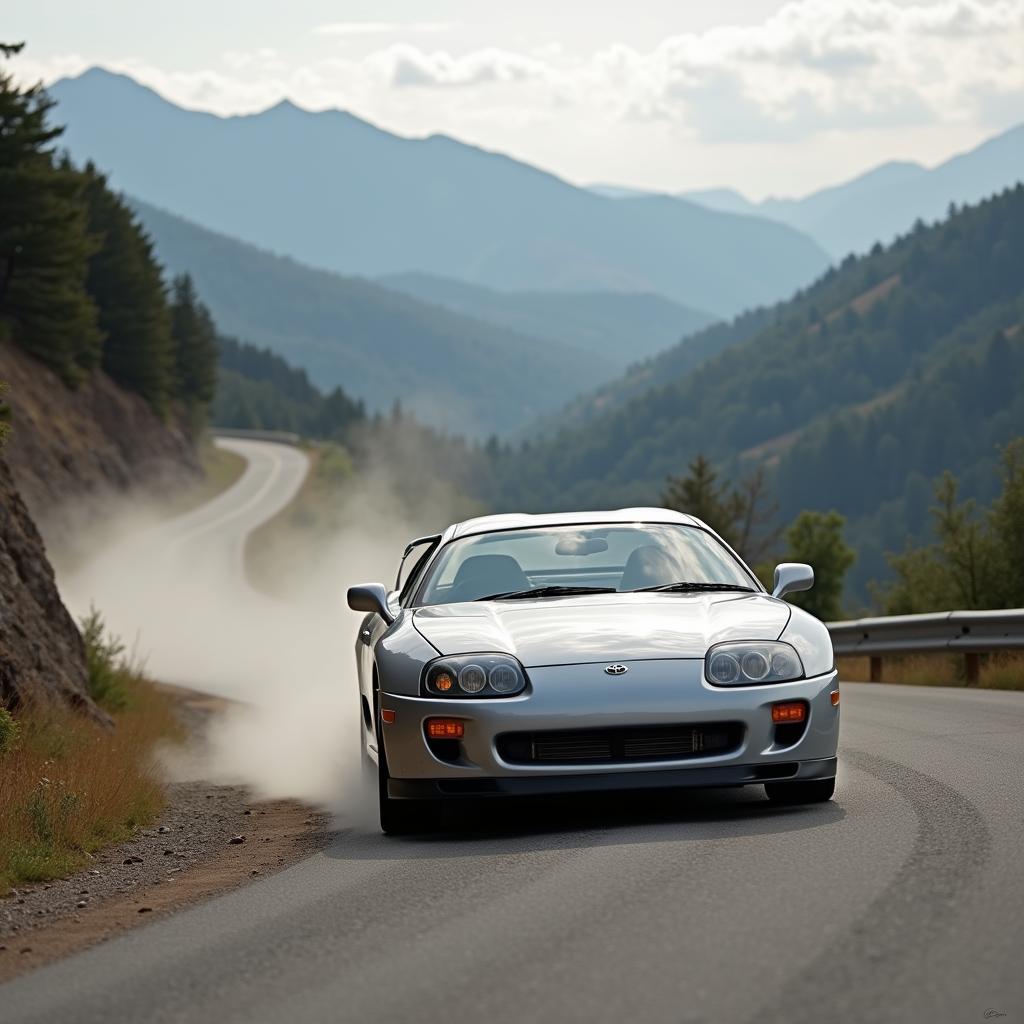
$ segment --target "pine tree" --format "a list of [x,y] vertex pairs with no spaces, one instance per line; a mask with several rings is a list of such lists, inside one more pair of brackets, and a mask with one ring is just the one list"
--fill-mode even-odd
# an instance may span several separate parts
[[[14,84],[11,74],[0,71],[0,324],[5,335],[56,370],[69,385],[79,382],[83,372],[99,364],[102,336],[97,323],[97,311],[85,288],[88,260],[96,248],[88,232],[80,175],[54,161],[52,146],[63,130],[48,123],[53,102],[38,85],[23,90]],[[23,44],[0,46],[0,57],[9,58],[21,51]]]
[[706,523],[753,565],[768,556],[778,537],[779,531],[773,524],[778,510],[769,490],[766,476],[762,468],[757,468],[733,489],[719,482],[717,472],[706,457],[699,455],[688,466],[688,475],[684,477],[669,477],[661,501],[664,506],[692,515]]
[[83,174],[90,229],[101,243],[90,261],[87,283],[89,291],[99,308],[99,324],[105,335],[102,360],[103,369],[121,386],[139,393],[158,411],[165,411],[174,391],[175,356],[170,314],[160,267],[153,254],[152,244],[128,206],[108,188],[105,177],[89,163]]
[[786,531],[787,551],[786,560],[809,563],[815,570],[815,584],[813,589],[793,595],[788,599],[823,620],[839,619],[841,612],[841,600],[846,573],[855,560],[855,553],[843,538],[844,518],[837,512],[803,511]]
[[733,527],[733,515],[724,486],[718,483],[717,473],[708,459],[699,453],[688,467],[688,475],[684,477],[668,477],[662,500],[663,506],[692,515],[706,523],[727,539]]
[[209,311],[198,299],[191,277],[186,274],[175,278],[172,286],[171,327],[175,356],[175,393],[189,411],[198,416],[212,400],[216,391],[218,351],[215,326]]

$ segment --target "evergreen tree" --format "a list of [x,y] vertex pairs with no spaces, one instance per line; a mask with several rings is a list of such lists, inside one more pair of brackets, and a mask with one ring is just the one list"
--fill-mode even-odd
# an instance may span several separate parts
[[724,486],[719,483],[716,471],[709,460],[699,453],[689,465],[687,477],[668,477],[661,503],[666,507],[694,516],[707,524],[729,541],[733,524],[733,516]]
[[[11,336],[17,344],[53,368],[69,385],[79,382],[83,372],[99,364],[102,335],[97,323],[97,311],[85,288],[89,257],[95,252],[95,243],[89,234],[82,196],[83,178],[68,167],[56,165],[51,147],[63,130],[48,123],[53,102],[38,85],[23,90],[14,84],[12,75],[0,71],[0,333]],[[0,57],[9,58],[21,51],[22,45],[0,45]]]
[[855,553],[843,539],[844,518],[836,511],[826,513],[803,511],[786,531],[787,553],[786,560],[810,564],[815,570],[815,585],[811,590],[794,594],[788,599],[826,622],[841,617],[841,600],[845,576],[855,559]]
[[89,163],[83,174],[90,230],[101,242],[89,263],[88,288],[99,309],[99,324],[105,335],[102,359],[103,369],[119,384],[140,394],[158,411],[164,411],[174,391],[175,356],[170,315],[160,267],[154,257],[151,242],[138,223],[132,210],[108,188],[105,177]]
[[999,587],[998,604],[1004,607],[1024,607],[1024,438],[1018,438],[1007,445],[1003,453],[1001,493],[993,504],[990,515],[990,525],[998,543]]
[[1019,567],[1024,564],[1024,438],[1016,438],[1002,452],[1001,492],[984,514],[974,501],[959,501],[958,480],[947,471],[935,486],[936,503],[932,509],[937,542],[927,546],[908,549],[901,554],[888,556],[898,580],[882,594],[889,615],[955,609],[979,609],[1024,606],[1024,578]]
[[760,467],[732,489],[718,482],[718,474],[709,460],[699,454],[689,465],[686,477],[669,477],[661,500],[663,506],[692,515],[706,523],[751,563],[757,563],[768,555],[780,532],[771,526],[778,508],[770,496],[764,471]]
[[191,277],[186,274],[175,278],[172,285],[171,329],[174,345],[176,394],[194,414],[213,400],[216,391],[218,350],[215,326],[208,310],[198,299]]

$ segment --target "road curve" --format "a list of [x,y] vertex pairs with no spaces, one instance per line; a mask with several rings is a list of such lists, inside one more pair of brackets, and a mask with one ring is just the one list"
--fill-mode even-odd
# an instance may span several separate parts
[[474,1021],[643,1022],[970,1022],[998,1012],[1010,1022],[1024,1018],[1024,858],[1020,853],[1024,807],[1024,694],[850,684],[844,686],[839,788],[834,804],[804,809],[771,808],[758,790],[463,806],[435,836],[399,840],[342,825],[329,849],[280,873],[1,986],[0,1021],[25,1022],[331,1022]]

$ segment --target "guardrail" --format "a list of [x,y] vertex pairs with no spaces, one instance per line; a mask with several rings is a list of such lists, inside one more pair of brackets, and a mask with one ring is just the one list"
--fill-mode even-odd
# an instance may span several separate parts
[[883,655],[944,651],[964,654],[967,686],[977,685],[980,668],[980,655],[991,651],[1024,649],[1024,608],[986,611],[958,611],[911,615],[868,618],[827,623],[836,656],[868,656],[870,660],[870,678],[873,683],[881,681]]
[[296,446],[300,445],[302,439],[299,434],[284,431],[264,430],[255,430],[236,428],[227,428],[213,427],[210,432],[213,436],[218,437],[265,441]]

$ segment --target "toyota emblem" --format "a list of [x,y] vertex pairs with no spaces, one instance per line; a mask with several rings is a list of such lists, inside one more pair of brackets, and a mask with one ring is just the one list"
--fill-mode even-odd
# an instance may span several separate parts
[[604,670],[607,674],[615,676],[624,674],[628,671],[628,667],[617,663],[606,666]]

